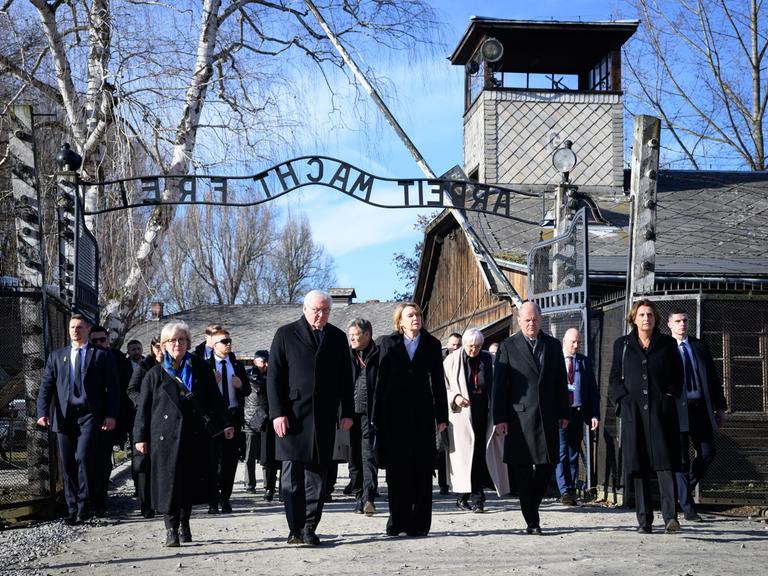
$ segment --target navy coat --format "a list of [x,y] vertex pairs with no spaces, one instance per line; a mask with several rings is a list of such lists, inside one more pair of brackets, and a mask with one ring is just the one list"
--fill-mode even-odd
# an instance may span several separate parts
[[[99,349],[89,344],[86,350],[84,366],[83,389],[94,420],[100,425],[106,417],[118,419],[120,408],[120,388],[117,370],[112,353],[108,350]],[[71,345],[52,351],[46,362],[37,401],[37,418],[48,416],[51,420],[52,432],[59,432],[66,415],[70,387],[70,359]]]
[[326,324],[321,345],[317,346],[309,324],[303,316],[296,321],[279,328],[275,334],[269,354],[270,365],[267,376],[267,389],[270,421],[283,416],[288,416],[289,428],[285,437],[276,439],[276,459],[282,461],[293,461],[325,465],[331,463],[340,408],[341,418],[353,418],[354,414],[352,374],[346,333],[331,324]]
[[536,464],[557,464],[559,456],[559,420],[569,418],[567,378],[561,342],[557,339],[540,331],[537,338],[537,349],[542,346],[541,367],[537,366],[524,335],[519,331],[501,343],[497,352],[494,369],[493,404],[494,424],[507,422],[508,426],[504,452],[504,461],[515,466],[530,466]]
[[[717,372],[711,352],[705,342],[692,336],[687,336],[688,343],[692,349],[698,378],[698,382],[702,383],[701,390],[713,432],[718,431],[718,425],[714,415],[717,410],[727,410],[727,402],[724,394],[722,380]],[[681,432],[689,432],[689,420],[687,400],[687,394],[681,393],[677,403],[679,422]]]
[[593,369],[589,357],[577,352],[575,358],[580,379],[581,411],[585,422],[589,424],[592,418],[600,419],[600,401],[599,392]]

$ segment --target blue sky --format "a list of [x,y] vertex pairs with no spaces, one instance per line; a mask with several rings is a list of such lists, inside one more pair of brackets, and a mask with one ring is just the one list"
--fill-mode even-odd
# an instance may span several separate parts
[[[389,78],[397,91],[386,98],[387,104],[436,174],[441,174],[462,161],[463,69],[450,64],[447,58],[465,31],[473,15],[501,18],[547,20],[604,20],[621,17],[616,8],[621,2],[589,0],[521,2],[517,0],[476,2],[432,0],[447,25],[444,34],[447,47],[418,65],[394,61],[367,64],[375,66],[377,73]],[[398,279],[392,259],[395,252],[411,253],[422,234],[413,230],[418,213],[415,209],[401,210],[373,208],[326,187],[294,192],[277,201],[282,207],[304,211],[309,218],[316,241],[323,244],[336,263],[337,287],[355,288],[358,302],[374,299],[390,300],[395,292],[405,288]],[[352,121],[347,129],[329,129],[321,147],[309,143],[300,154],[322,154],[345,160],[374,175],[386,177],[423,177],[421,171],[394,132],[381,118],[371,99],[359,103],[364,121]],[[307,111],[321,128],[327,117],[330,104],[322,86],[315,86],[307,79],[307,84],[296,89],[313,90],[317,95],[314,109]]]

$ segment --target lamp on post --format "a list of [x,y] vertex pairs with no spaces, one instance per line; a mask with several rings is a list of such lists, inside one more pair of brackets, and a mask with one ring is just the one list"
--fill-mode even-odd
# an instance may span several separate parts
[[[570,197],[579,189],[570,183],[570,173],[578,161],[575,153],[572,149],[572,141],[566,140],[563,145],[555,150],[552,156],[553,165],[561,174],[561,180],[557,187],[555,207],[555,221],[557,234],[562,233],[568,216],[572,216],[572,210],[568,210],[569,206],[566,206],[566,200],[570,205],[571,201]],[[574,199],[573,203],[575,208],[576,203]]]
[[77,172],[82,164],[82,157],[71,149],[70,143],[64,143],[55,157],[55,161],[60,170],[67,171]]

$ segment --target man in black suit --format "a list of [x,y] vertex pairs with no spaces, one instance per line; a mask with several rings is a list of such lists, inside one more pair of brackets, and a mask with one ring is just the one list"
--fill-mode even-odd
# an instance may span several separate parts
[[75,314],[70,318],[69,329],[71,345],[54,351],[47,359],[37,400],[37,425],[44,427],[50,426],[57,433],[60,456],[63,465],[65,498],[68,509],[67,524],[75,524],[86,520],[92,515],[91,498],[95,496],[98,440],[100,431],[111,431],[115,429],[119,406],[119,392],[118,377],[113,357],[106,351],[90,346],[88,340],[90,325],[83,315]]
[[216,323],[209,323],[206,327],[204,335],[205,339],[196,346],[193,351],[200,359],[209,360],[213,352],[212,348],[213,344],[213,335],[216,331],[224,329],[221,325]]
[[235,430],[235,436],[231,441],[219,442],[218,483],[216,496],[209,504],[209,513],[213,514],[218,513],[219,503],[223,513],[231,513],[232,509],[230,501],[240,452],[240,446],[244,439],[242,430],[245,398],[251,394],[251,386],[244,367],[232,352],[232,340],[228,331],[220,328],[213,331],[210,341],[212,353],[208,361],[214,372],[219,391],[228,410],[229,419]]
[[521,509],[527,525],[527,533],[540,535],[539,507],[558,458],[558,430],[568,426],[568,409],[567,376],[563,359],[562,347],[559,341],[540,330],[542,320],[540,308],[533,302],[525,302],[520,308],[518,316],[519,331],[502,342],[496,356],[493,393],[493,414],[496,434],[505,435],[504,461],[513,465],[512,469],[519,492]]
[[556,470],[556,477],[562,503],[566,505],[577,505],[575,483],[578,476],[578,462],[584,437],[583,424],[588,423],[593,432],[597,430],[599,423],[599,393],[591,363],[588,357],[578,352],[581,342],[581,334],[575,327],[567,330],[563,337],[563,352],[568,382],[569,422],[567,428],[559,430],[559,455]]
[[305,295],[302,318],[279,328],[274,337],[270,351],[270,368],[267,382],[269,413],[276,435],[276,459],[282,461],[281,488],[289,529],[288,544],[319,545],[319,539],[315,532],[322,514],[325,476],[332,457],[339,410],[341,405],[341,419],[337,426],[348,431],[353,424],[354,410],[352,376],[346,333],[328,323],[332,300],[326,292],[314,290]]
[[[696,487],[715,457],[715,433],[725,422],[725,414],[727,403],[723,390],[722,382],[716,370],[711,352],[704,342],[688,334],[688,315],[684,310],[674,309],[668,317],[668,326],[677,343],[684,369],[684,385],[683,392],[677,400],[678,418],[680,427],[681,469],[676,474],[678,500],[686,520],[701,523],[702,519],[695,509],[694,494]],[[694,446],[695,458],[690,460],[690,444]]]

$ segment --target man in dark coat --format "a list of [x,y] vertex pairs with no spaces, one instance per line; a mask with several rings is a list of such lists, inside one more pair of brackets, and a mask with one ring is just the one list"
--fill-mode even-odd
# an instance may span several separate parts
[[[668,318],[668,326],[678,345],[678,350],[683,361],[685,386],[677,402],[677,411],[680,428],[681,458],[681,470],[676,472],[677,496],[686,520],[694,522],[703,521],[695,509],[693,495],[696,487],[715,457],[715,434],[724,423],[727,403],[723,390],[722,382],[717,372],[711,352],[705,343],[697,338],[688,335],[688,315],[684,310],[676,309],[671,312]],[[691,443],[694,447],[695,457],[691,461],[690,454]]]
[[71,345],[54,351],[47,359],[37,400],[37,425],[45,427],[49,426],[57,433],[60,456],[62,462],[65,497],[68,509],[67,524],[74,524],[87,520],[92,512],[92,499],[96,493],[98,438],[102,431],[108,432],[115,429],[119,408],[119,393],[118,376],[113,358],[108,352],[89,345],[88,339],[90,324],[82,315],[76,314],[70,318],[69,329]]
[[563,352],[568,380],[569,422],[567,428],[559,430],[559,455],[556,470],[556,477],[562,503],[568,505],[577,505],[575,486],[578,475],[578,465],[584,433],[584,423],[588,424],[592,432],[597,430],[599,423],[599,393],[591,363],[588,357],[578,352],[581,342],[581,334],[575,327],[567,330],[563,337]]
[[349,464],[350,484],[353,485],[356,499],[355,512],[371,517],[375,512],[375,500],[378,471],[373,454],[372,437],[370,425],[374,400],[374,392],[377,380],[379,359],[379,349],[372,337],[372,325],[367,319],[355,318],[349,324],[347,330],[354,383],[354,402],[355,408],[354,425],[350,432],[350,459]]
[[319,541],[315,531],[322,515],[324,486],[327,468],[332,458],[339,409],[341,405],[341,419],[337,426],[345,430],[352,428],[354,412],[352,378],[346,334],[328,322],[332,300],[326,292],[314,290],[305,295],[302,318],[278,329],[271,345],[267,388],[268,392],[269,413],[276,435],[276,458],[282,462],[281,487],[289,529],[288,544],[318,545]]
[[493,414],[496,434],[506,435],[504,461],[512,464],[512,469],[519,492],[521,508],[529,534],[540,534],[539,507],[558,459],[559,449],[558,430],[568,426],[568,407],[567,378],[560,341],[540,330],[542,318],[538,305],[533,302],[525,302],[519,310],[518,319],[520,331],[502,342],[497,353],[494,374],[493,397]]
[[231,513],[232,509],[230,501],[240,453],[240,448],[244,438],[242,429],[244,418],[244,402],[246,397],[251,394],[251,386],[244,367],[232,352],[232,340],[228,331],[218,328],[211,335],[210,344],[213,354],[206,360],[213,371],[216,382],[228,413],[229,420],[236,430],[233,441],[218,441],[219,454],[217,490],[209,505],[208,513],[215,514],[219,512],[219,503],[223,513]]

